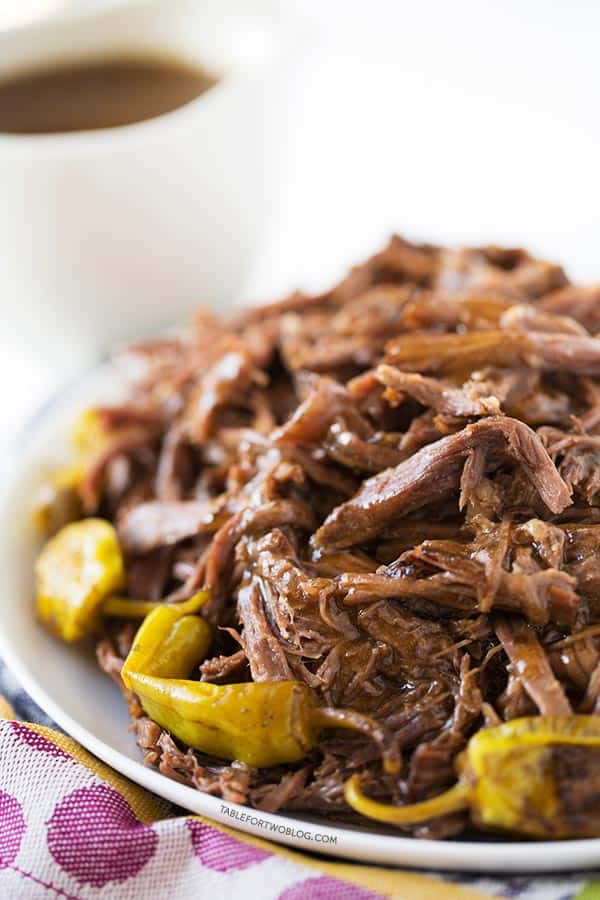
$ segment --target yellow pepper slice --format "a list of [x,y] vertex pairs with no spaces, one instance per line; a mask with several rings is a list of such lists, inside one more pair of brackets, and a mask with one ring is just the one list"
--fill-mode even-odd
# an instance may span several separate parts
[[70,642],[80,638],[95,625],[99,608],[106,597],[123,588],[125,580],[124,564],[116,532],[110,523],[102,519],[90,518],[64,526],[45,546],[37,560],[35,568],[37,579],[37,608],[40,619],[49,629],[64,640]]
[[320,731],[325,727],[338,727],[362,731],[380,743],[384,749],[384,764],[389,771],[397,771],[399,760],[394,750],[385,747],[386,737],[379,725],[367,717],[350,711],[319,707],[314,693],[304,683],[289,681],[220,685],[184,679],[207,652],[210,641],[210,627],[200,617],[182,614],[180,606],[163,605],[150,613],[141,625],[121,672],[125,686],[136,693],[146,713],[156,722],[186,744],[205,753],[227,759],[237,759],[259,768],[299,761],[317,744]]
[[[377,802],[362,794],[359,776],[350,777],[345,788],[345,801],[356,811],[370,818],[390,824],[407,827],[459,810],[469,810],[473,823],[483,828],[513,832],[543,839],[600,836],[600,804],[592,802],[600,790],[600,717],[579,715],[563,717],[545,716],[519,718],[489,729],[483,729],[473,736],[457,763],[459,779],[456,785],[437,797],[419,803],[397,806]],[[560,749],[565,747],[585,749],[577,764],[565,765],[566,754]],[[574,788],[591,798],[590,809],[583,809],[569,798]]]

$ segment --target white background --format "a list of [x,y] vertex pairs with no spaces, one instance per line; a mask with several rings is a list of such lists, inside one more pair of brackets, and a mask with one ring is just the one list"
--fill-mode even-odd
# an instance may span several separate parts
[[480,0],[397,2],[390,0],[306,0],[301,7],[321,20],[322,36],[295,83],[287,173],[282,188],[280,230],[271,255],[272,276],[279,286],[311,275],[335,275],[340,261],[352,261],[394,228],[425,239],[522,242],[568,263],[575,276],[600,280],[600,3],[518,0],[490,3]]
[[[577,279],[600,280],[600,2],[519,0],[490,3],[479,0],[306,0],[302,3],[280,0],[283,9],[308,20],[304,44],[307,51],[290,87],[287,122],[281,128],[286,147],[278,203],[248,297],[265,299],[297,286],[318,288],[339,275],[345,266],[369,253],[393,229],[424,240],[524,243],[543,254],[562,260]],[[1,342],[4,376],[0,390],[5,428],[0,440],[9,436],[52,387],[53,377],[5,335]],[[60,0],[0,0],[0,27],[61,4]]]

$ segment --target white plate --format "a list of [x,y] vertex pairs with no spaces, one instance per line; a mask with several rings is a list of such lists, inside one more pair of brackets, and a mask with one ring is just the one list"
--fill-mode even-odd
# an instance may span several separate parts
[[39,544],[31,519],[32,501],[46,473],[65,450],[65,432],[76,411],[102,397],[109,400],[119,391],[112,372],[105,366],[49,404],[31,425],[9,461],[0,493],[0,519],[3,529],[0,545],[0,570],[3,574],[0,595],[0,653],[29,694],[60,726],[94,754],[131,780],[182,807],[248,833],[302,849],[373,863],[449,870],[535,872],[591,868],[600,864],[600,839],[554,842],[420,841],[393,833],[346,827],[334,827],[319,818],[262,813],[229,803],[174,782],[140,763],[140,754],[128,730],[128,714],[117,687],[99,671],[92,656],[80,648],[66,646],[51,638],[35,621],[32,602],[32,566]]

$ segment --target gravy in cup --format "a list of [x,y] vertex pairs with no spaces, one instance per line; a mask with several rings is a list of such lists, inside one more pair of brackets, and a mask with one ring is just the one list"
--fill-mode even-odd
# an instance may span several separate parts
[[90,367],[115,344],[150,336],[186,319],[199,302],[220,311],[242,303],[267,226],[277,179],[278,139],[285,117],[285,87],[298,46],[270,0],[138,0],[134,3],[84,4],[86,8],[32,25],[0,31],[0,310],[7,353],[31,362],[31,379],[39,384],[39,396]]
[[199,67],[174,59],[155,57],[121,57],[77,64],[63,65],[26,72],[0,81],[0,132],[16,134],[42,134],[92,130],[125,125],[150,119],[179,108],[197,97],[215,84],[215,79]]

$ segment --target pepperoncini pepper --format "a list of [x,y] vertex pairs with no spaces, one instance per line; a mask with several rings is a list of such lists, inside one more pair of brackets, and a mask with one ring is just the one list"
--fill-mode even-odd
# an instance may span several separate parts
[[87,469],[95,457],[110,440],[111,432],[105,425],[97,409],[89,408],[80,413],[74,423],[69,436],[71,451],[71,457],[68,463],[54,472],[41,489],[34,513],[34,522],[41,531],[47,534],[54,534],[64,525],[79,518],[82,512],[82,504],[79,489]]
[[96,455],[100,452],[110,439],[110,431],[106,428],[98,411],[92,407],[81,412],[73,424],[70,434],[70,442],[73,453],[70,464],[56,472],[53,478],[54,485],[58,488],[77,487],[81,481],[86,468]]
[[127,597],[117,596],[111,596],[103,602],[101,610],[103,615],[118,618],[144,618],[155,609],[162,608],[177,609],[181,615],[186,614],[196,613],[204,603],[208,601],[210,595],[209,591],[204,590],[198,592],[187,600],[176,603],[172,603],[165,601],[155,601],[135,600]]
[[156,676],[163,679],[177,679],[189,674],[191,670],[205,658],[212,640],[212,630],[208,623],[197,615],[187,614],[191,610],[196,611],[201,604],[196,597],[184,604],[158,607],[148,614],[138,630],[129,653],[122,667],[121,675],[126,687],[133,689],[131,685],[140,672],[149,677]]
[[101,519],[88,518],[63,527],[45,546],[36,563],[37,587],[37,605],[39,617],[46,626],[65,641],[75,641],[96,627],[101,615],[122,618],[143,618],[155,609],[165,607],[177,610],[179,616],[190,613],[196,613],[209,596],[209,591],[200,591],[187,600],[177,604],[132,599],[113,594],[124,587],[125,577],[124,565],[116,531],[110,523]]
[[[362,731],[383,744],[385,736],[375,722],[357,713],[319,707],[314,693],[304,683],[289,681],[220,685],[183,679],[209,649],[204,637],[209,626],[197,616],[181,616],[179,609],[162,606],[149,614],[139,630],[121,673],[125,686],[136,693],[146,713],[175,737],[197,750],[226,759],[237,759],[259,768],[300,761],[316,744],[322,727],[341,727]],[[399,763],[393,751],[386,751],[383,758],[387,769],[396,771]]]
[[91,624],[96,620],[100,606],[107,596],[123,588],[125,580],[124,564],[116,532],[110,523],[102,519],[90,518],[63,527],[45,546],[37,560],[35,568],[37,579],[37,606],[39,617],[46,626],[65,641],[75,641],[90,629]]
[[463,754],[457,760],[458,782],[445,793],[423,802],[401,806],[382,804],[367,797],[361,792],[359,776],[350,777],[345,788],[345,799],[354,810],[372,819],[406,827],[459,810],[469,810],[472,821],[479,827],[514,832],[531,837],[548,839],[599,836],[600,832],[600,805],[594,800],[600,790],[600,716],[577,715],[565,717],[544,716],[520,718],[489,729],[483,729],[473,736]]

